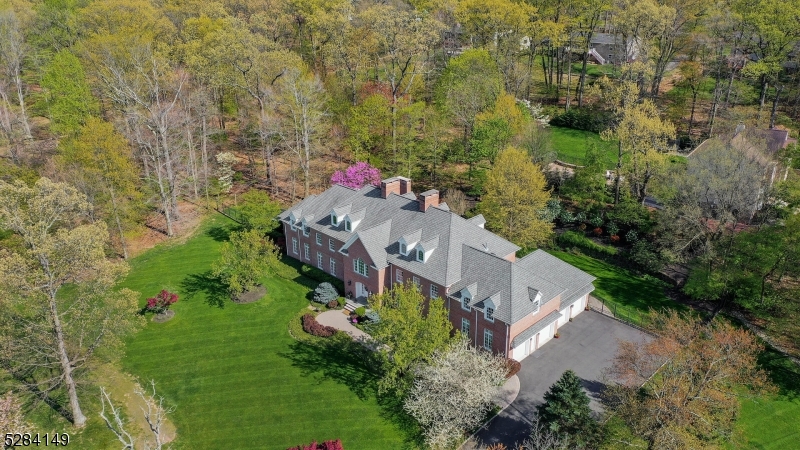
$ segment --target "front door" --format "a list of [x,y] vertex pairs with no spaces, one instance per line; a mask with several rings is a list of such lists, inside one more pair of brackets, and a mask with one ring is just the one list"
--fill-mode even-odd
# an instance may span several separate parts
[[365,300],[368,295],[368,291],[363,283],[357,281],[356,286],[356,296],[357,300]]

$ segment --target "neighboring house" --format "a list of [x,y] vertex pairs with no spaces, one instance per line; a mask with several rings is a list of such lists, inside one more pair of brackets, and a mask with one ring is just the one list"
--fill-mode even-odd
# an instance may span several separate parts
[[327,272],[344,281],[347,296],[363,303],[370,294],[379,294],[396,283],[415,282],[426,298],[442,298],[454,328],[469,336],[475,345],[520,360],[524,358],[553,337],[559,327],[585,309],[594,277],[540,250],[517,260],[518,246],[484,229],[485,219],[480,215],[467,220],[450,211],[446,204],[439,202],[439,191],[430,190],[417,195],[411,191],[411,180],[403,177],[384,179],[380,187],[366,186],[358,190],[337,185],[318,195],[310,196],[279,215],[286,235],[288,255]]
[[639,47],[635,40],[629,39],[625,42],[623,36],[613,33],[594,33],[590,39],[589,52],[590,59],[599,64],[620,64],[626,62],[631,62],[637,60],[639,53]]

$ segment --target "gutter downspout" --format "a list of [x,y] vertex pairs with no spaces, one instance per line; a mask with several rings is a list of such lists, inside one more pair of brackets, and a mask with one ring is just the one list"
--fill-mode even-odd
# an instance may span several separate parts
[[475,343],[475,347],[478,347],[478,343],[477,339],[478,333],[477,334],[478,328],[478,311],[475,307],[475,337],[474,341]]
[[509,353],[509,349],[510,329],[510,325],[506,323],[506,333],[505,354],[506,358],[510,358]]

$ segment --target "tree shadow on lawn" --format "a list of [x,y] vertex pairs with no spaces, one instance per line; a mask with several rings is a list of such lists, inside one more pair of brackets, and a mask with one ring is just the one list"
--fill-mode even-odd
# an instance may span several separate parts
[[205,303],[219,308],[223,308],[230,297],[226,287],[218,277],[214,276],[210,270],[205,272],[197,274],[189,274],[180,284],[188,299],[195,297],[199,293],[205,293]]
[[389,394],[380,394],[378,390],[378,382],[381,376],[380,363],[375,353],[338,332],[335,336],[317,344],[310,344],[296,341],[291,344],[289,351],[279,354],[279,356],[289,359],[294,367],[300,368],[305,373],[314,374],[318,380],[331,379],[348,387],[361,400],[375,398],[381,409],[381,417],[395,424],[403,434],[406,442],[412,448],[419,448],[423,441],[421,433],[416,421],[403,410],[402,399]]
[[213,226],[207,231],[207,235],[213,239],[218,242],[227,242],[229,239],[231,233],[239,230],[240,227],[232,225],[228,226]]
[[763,369],[767,371],[770,381],[779,388],[779,394],[792,398],[800,398],[800,368],[787,357],[772,348],[768,347],[759,355],[758,362]]

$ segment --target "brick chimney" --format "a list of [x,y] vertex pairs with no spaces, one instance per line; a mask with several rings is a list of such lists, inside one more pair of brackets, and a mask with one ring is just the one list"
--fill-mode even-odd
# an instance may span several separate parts
[[383,199],[387,198],[392,193],[400,195],[401,193],[401,180],[396,177],[391,178],[387,179],[381,181],[381,194]]
[[412,183],[410,179],[403,177],[395,177],[400,180],[400,195],[403,195],[407,193],[411,192],[411,185]]
[[423,192],[418,195],[419,210],[422,212],[426,212],[428,208],[438,206],[439,204],[439,191],[434,189]]

